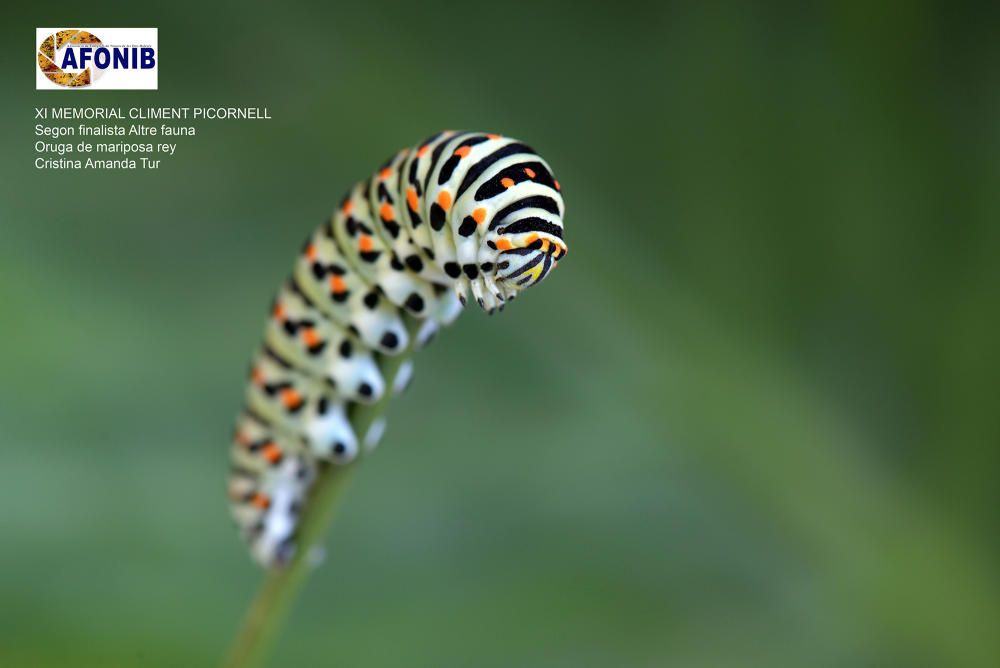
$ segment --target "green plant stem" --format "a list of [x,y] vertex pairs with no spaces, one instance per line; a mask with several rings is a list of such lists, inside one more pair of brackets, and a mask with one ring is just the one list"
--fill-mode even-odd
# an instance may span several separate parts
[[[312,488],[300,521],[295,557],[287,566],[271,570],[266,576],[233,642],[224,664],[225,668],[254,668],[263,664],[310,570],[310,553],[324,538],[335,516],[340,501],[363,456],[359,457],[349,465],[328,467],[322,470]],[[417,331],[423,321],[405,315],[405,322],[410,338],[410,347],[397,356],[379,356],[379,365],[385,380],[385,393],[379,401],[372,404],[351,404],[349,418],[360,443],[374,421],[384,413],[392,396],[393,381],[402,363],[412,355]]]

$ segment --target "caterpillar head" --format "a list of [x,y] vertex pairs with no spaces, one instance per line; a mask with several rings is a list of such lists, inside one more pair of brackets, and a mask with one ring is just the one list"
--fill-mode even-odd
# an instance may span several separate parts
[[487,245],[496,252],[494,266],[485,265],[482,280],[472,282],[473,293],[481,307],[489,313],[503,308],[506,302],[514,299],[523,290],[541,282],[567,253],[567,248],[562,239],[561,225],[539,217],[530,216],[498,227],[491,234]]
[[560,240],[548,235],[534,234],[521,245],[502,252],[498,256],[495,282],[507,295],[514,296],[519,291],[541,282],[558,264],[558,259],[566,254],[566,247]]

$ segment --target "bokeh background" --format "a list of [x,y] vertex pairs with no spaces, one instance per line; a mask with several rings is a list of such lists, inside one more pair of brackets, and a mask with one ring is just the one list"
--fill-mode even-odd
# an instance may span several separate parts
[[[0,440],[0,664],[7,666],[208,666],[219,661],[260,579],[229,522],[223,491],[231,423],[270,298],[306,234],[326,216],[345,188],[394,151],[445,127],[492,130],[527,140],[549,160],[565,188],[569,257],[547,281],[496,318],[470,311],[418,358],[415,383],[391,408],[388,437],[355,479],[330,538],[327,562],[312,577],[276,648],[274,666],[996,666],[1000,661],[998,306],[1000,231],[1000,51],[995,7],[921,2],[739,7],[707,3],[346,3],[174,3],[159,12],[138,3],[108,2],[95,9],[57,2],[4,8],[0,183]],[[204,123],[157,172],[35,171],[34,105],[266,105],[273,122]],[[161,64],[159,92],[35,92],[30,55],[35,25],[159,26]]]

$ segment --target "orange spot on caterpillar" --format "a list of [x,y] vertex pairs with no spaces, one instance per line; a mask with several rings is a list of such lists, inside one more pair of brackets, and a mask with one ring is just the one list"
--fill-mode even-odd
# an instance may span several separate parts
[[481,207],[476,209],[472,212],[472,216],[476,223],[479,224],[483,223],[486,217],[486,209]]
[[533,243],[539,239],[539,236],[536,234],[532,234],[524,241],[525,245],[529,245]]
[[384,202],[380,209],[380,217],[385,221],[393,221],[395,216],[394,209],[392,205],[387,202]]
[[266,510],[270,505],[270,500],[268,496],[262,493],[258,492],[251,497],[250,502],[254,506],[262,510]]
[[534,179],[536,175],[536,172],[530,168],[526,167],[523,170],[526,175],[527,175],[529,179]]
[[353,209],[353,200],[349,200],[343,204],[341,211],[345,215],[350,215]]
[[454,155],[456,155],[462,158],[468,156],[472,149],[468,146],[464,146],[459,148],[454,151]]
[[496,134],[487,134],[488,139],[495,140],[500,139],[502,135]]
[[428,152],[429,148],[427,145],[423,145],[417,150],[416,155],[418,158],[422,157]]
[[272,464],[276,463],[282,459],[282,451],[277,445],[272,442],[267,442],[262,449],[262,454],[267,461]]
[[279,320],[283,320],[285,315],[285,310],[283,304],[277,303],[273,310],[273,316]]
[[501,179],[501,183],[505,188],[509,188],[515,185],[515,181],[508,177],[504,177],[506,178]]
[[368,252],[372,250],[374,246],[373,242],[372,237],[366,234],[362,234],[359,239],[358,247],[361,252]]
[[315,246],[311,244],[307,246],[305,253],[306,258],[313,261],[316,257],[317,253]]
[[339,276],[331,276],[329,281],[330,289],[335,293],[339,294],[345,292],[347,288],[345,282],[343,278]]
[[437,202],[446,212],[449,210],[452,203],[452,199],[450,193],[447,191],[440,191],[442,192],[438,195]]
[[561,191],[561,187],[559,181],[557,180],[554,181],[555,188],[557,191]]
[[307,346],[312,347],[317,345],[321,343],[321,339],[313,328],[309,328],[302,331],[302,337]]
[[263,385],[265,381],[264,376],[262,372],[258,367],[254,367],[251,371],[251,377],[253,382],[258,385]]
[[285,407],[289,409],[295,409],[303,403],[303,399],[299,393],[295,390],[290,388],[281,391],[281,400]]
[[390,178],[392,173],[391,167],[386,167],[379,171],[379,178],[382,180],[386,180]]
[[504,239],[499,239],[496,243],[497,249],[504,251],[512,249],[512,244],[508,240]]
[[419,204],[416,190],[411,187],[407,189],[406,197],[408,205],[410,210],[417,213]]

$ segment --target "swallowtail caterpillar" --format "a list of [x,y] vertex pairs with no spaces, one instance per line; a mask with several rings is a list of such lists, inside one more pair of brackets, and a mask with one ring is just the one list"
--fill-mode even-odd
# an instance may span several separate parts
[[378,421],[364,434],[355,434],[347,415],[351,402],[377,402],[385,393],[401,391],[413,368],[404,362],[391,388],[386,386],[377,360],[406,351],[411,344],[403,313],[421,320],[414,347],[424,345],[440,326],[452,322],[463,309],[468,293],[490,314],[502,309],[523,290],[542,281],[568,252],[563,239],[564,206],[559,185],[547,163],[525,144],[496,134],[445,131],[393,156],[371,178],[352,187],[334,212],[307,240],[291,274],[275,298],[262,342],[252,362],[244,409],[236,421],[228,488],[232,514],[255,560],[266,566],[282,566],[293,557],[299,518],[321,463],[344,464],[354,459],[362,448],[374,448],[385,425]]

